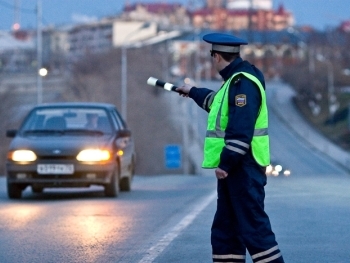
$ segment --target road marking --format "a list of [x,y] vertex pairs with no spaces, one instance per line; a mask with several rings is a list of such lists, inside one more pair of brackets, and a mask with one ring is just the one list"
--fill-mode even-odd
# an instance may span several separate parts
[[166,234],[159,240],[157,244],[151,247],[146,253],[148,253],[138,263],[152,263],[172,241],[188,226],[189,226],[198,215],[202,211],[218,196],[215,190],[213,193],[205,198],[198,204],[194,210],[183,218],[178,224],[174,226],[172,230]]

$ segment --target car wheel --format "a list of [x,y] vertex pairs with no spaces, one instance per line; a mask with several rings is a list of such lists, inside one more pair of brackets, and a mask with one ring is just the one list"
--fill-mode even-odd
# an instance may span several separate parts
[[121,177],[120,184],[120,190],[123,191],[130,191],[131,189],[131,178],[129,177],[123,177],[122,179]]
[[8,197],[11,199],[20,199],[22,195],[22,187],[21,189],[20,185],[11,183],[7,183],[7,189]]
[[31,186],[33,194],[34,193],[39,193],[37,194],[43,193],[43,187],[33,186]]
[[117,197],[119,193],[120,188],[119,185],[119,173],[117,169],[113,174],[111,179],[110,183],[104,186],[104,188],[105,196],[110,197]]

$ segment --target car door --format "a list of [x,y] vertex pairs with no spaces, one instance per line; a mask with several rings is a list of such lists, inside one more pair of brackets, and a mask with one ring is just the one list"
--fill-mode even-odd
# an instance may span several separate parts
[[121,166],[121,176],[131,175],[131,168],[133,164],[134,150],[134,143],[132,135],[130,130],[128,129],[126,124],[121,117],[117,111],[118,110],[112,110],[111,113],[112,120],[114,124],[114,125],[117,129],[117,136],[116,143],[118,147],[119,148],[123,151],[123,155],[120,156]]

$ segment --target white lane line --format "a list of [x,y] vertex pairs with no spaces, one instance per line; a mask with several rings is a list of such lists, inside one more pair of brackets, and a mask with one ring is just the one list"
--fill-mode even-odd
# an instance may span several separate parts
[[205,198],[198,204],[194,210],[183,218],[178,224],[174,226],[172,230],[166,234],[159,240],[157,244],[151,247],[146,253],[148,253],[138,263],[152,263],[172,241],[188,226],[189,226],[202,210],[204,210],[217,196],[216,190],[213,193]]

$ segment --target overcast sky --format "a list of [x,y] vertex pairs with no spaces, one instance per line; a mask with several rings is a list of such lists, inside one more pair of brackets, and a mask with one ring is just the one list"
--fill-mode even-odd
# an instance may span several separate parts
[[[91,20],[96,20],[104,16],[114,15],[120,13],[126,1],[122,0],[39,0],[42,2],[43,16],[43,24],[46,25],[52,24],[57,25],[67,24]],[[296,25],[311,25],[317,29],[322,30],[329,26],[337,26],[343,21],[350,20],[350,4],[349,0],[273,0],[273,5],[275,10],[281,3],[288,10],[294,14]],[[22,28],[36,28],[36,13],[35,11],[38,0],[0,0],[0,30],[10,30],[15,18],[14,6],[16,2],[20,4],[21,9],[19,15]],[[129,0],[129,3],[142,2],[157,2],[178,3],[187,4],[189,0]],[[195,0],[192,2],[201,2]]]

